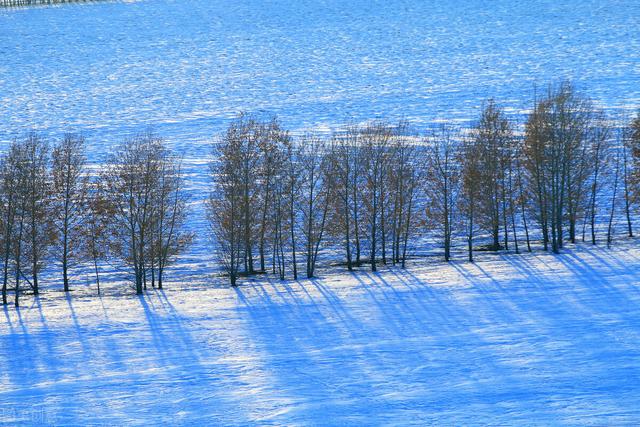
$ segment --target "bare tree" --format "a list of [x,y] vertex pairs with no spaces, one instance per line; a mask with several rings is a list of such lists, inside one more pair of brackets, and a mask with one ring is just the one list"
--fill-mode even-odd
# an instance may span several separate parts
[[298,219],[301,179],[301,169],[299,161],[298,149],[294,149],[293,144],[288,144],[286,148],[284,166],[283,165],[284,196],[287,200],[286,202],[288,214],[291,258],[293,278],[294,280],[298,279],[297,251],[296,226]]
[[276,181],[277,177],[282,177],[287,148],[290,144],[290,139],[288,133],[282,129],[278,120],[275,118],[268,122],[262,122],[254,120],[250,122],[257,140],[258,160],[255,166],[259,178],[256,184],[256,197],[260,206],[259,215],[260,219],[258,247],[260,260],[260,271],[265,272],[265,250],[266,236],[270,231],[270,217],[271,209],[275,204],[279,204],[281,200],[274,200],[275,194],[274,186],[282,184]]
[[17,178],[17,185],[16,222],[16,233],[12,238],[15,242],[11,245],[15,264],[14,268],[15,274],[15,307],[19,306],[20,287],[21,279],[27,280],[24,274],[25,267],[23,266],[24,260],[23,254],[24,250],[23,240],[25,237],[25,226],[27,219],[29,199],[28,188],[30,171],[30,167],[28,159],[28,147],[24,144],[18,148],[18,152],[16,157],[17,163],[15,170]]
[[188,199],[184,190],[184,181],[181,160],[166,150],[161,151],[153,195],[154,215],[152,219],[152,252],[153,256],[151,260],[152,286],[155,278],[159,289],[163,289],[163,280],[166,268],[184,249],[192,240],[192,233],[185,231],[185,227],[188,213],[187,208]]
[[614,170],[613,187],[612,191],[611,200],[610,212],[607,231],[607,248],[610,248],[613,240],[613,225],[615,213],[617,192],[618,188],[620,167],[620,152],[616,152],[616,156]]
[[3,241],[4,257],[2,297],[6,305],[11,261],[13,262],[15,305],[19,306],[20,286],[23,280],[30,286],[36,296],[39,292],[38,275],[43,262],[46,250],[50,242],[50,232],[47,205],[48,188],[47,169],[47,143],[32,132],[24,140],[15,140],[2,160],[2,179]]
[[640,112],[639,110],[635,117],[630,123],[626,132],[625,144],[630,155],[629,161],[630,165],[628,175],[629,187],[630,185],[628,200],[637,200],[640,195]]
[[368,234],[371,271],[377,271],[377,252],[381,239],[381,235],[384,230],[384,210],[386,198],[386,180],[388,169],[391,145],[395,131],[393,127],[383,122],[374,122],[360,130],[360,140],[362,144],[363,156],[363,169],[364,179],[363,200],[368,227]]
[[[596,227],[597,199],[602,171],[603,166],[606,167],[605,161],[609,148],[607,144],[609,133],[609,129],[604,124],[595,128],[590,136],[591,142],[589,149],[589,158],[582,162],[581,168],[589,171],[585,173],[591,174],[591,191],[588,210],[590,219],[589,221],[591,232],[591,240],[592,244],[596,245]],[[586,181],[585,177],[578,176],[579,180]],[[574,215],[569,216],[575,222]],[[583,228],[583,242],[584,240],[584,226]],[[571,229],[575,229],[574,224]]]
[[525,178],[522,165],[522,147],[519,145],[515,158],[515,167],[517,195],[516,200],[520,207],[520,212],[522,220],[528,252],[532,252],[527,215],[527,201],[530,193],[525,193]]
[[76,259],[81,248],[82,231],[87,207],[86,202],[88,186],[88,177],[85,170],[84,137],[68,134],[61,141],[53,150],[52,159],[51,216],[55,225],[55,241],[57,249],[55,256],[60,258],[62,267],[64,291],[69,292],[69,282],[68,271],[71,262]]
[[242,263],[247,258],[244,254],[246,248],[245,223],[246,215],[244,211],[246,190],[243,163],[247,161],[242,154],[243,146],[246,142],[243,137],[243,133],[235,130],[236,123],[232,125],[214,150],[214,159],[211,165],[211,174],[213,182],[213,189],[208,201],[208,218],[211,229],[218,258],[229,277],[231,286],[236,286]]
[[391,163],[388,174],[389,186],[389,191],[392,196],[389,202],[389,211],[391,227],[392,259],[393,264],[400,263],[404,269],[406,261],[409,236],[417,229],[416,219],[414,214],[418,192],[422,182],[424,167],[420,154],[424,147],[416,147],[415,139],[410,136],[407,124],[401,123],[393,141]]
[[251,274],[255,273],[253,252],[256,242],[256,224],[260,211],[260,197],[268,199],[268,194],[261,193],[260,178],[261,180],[263,158],[260,145],[264,134],[264,128],[254,119],[244,114],[231,123],[226,133],[226,137],[236,149],[235,155],[239,156],[238,165],[241,178],[242,198],[239,208],[242,219],[243,254],[244,270],[245,274]]
[[553,252],[557,252],[563,247],[565,218],[569,218],[570,232],[570,240],[575,237],[575,222],[587,176],[584,171],[589,133],[593,126],[594,113],[590,100],[577,94],[569,83],[563,83],[556,91],[550,90],[547,97],[537,102],[527,121],[525,145],[526,166],[532,179],[530,183],[532,192],[538,200],[538,220],[542,228],[545,250],[550,240]]
[[439,130],[432,133],[427,140],[428,151],[426,161],[427,166],[425,187],[427,203],[426,212],[428,221],[441,229],[443,240],[445,262],[449,262],[451,255],[451,242],[455,220],[455,209],[459,192],[460,174],[458,163],[458,146],[459,136],[458,131],[447,125],[442,125]]
[[302,225],[301,229],[304,240],[304,250],[306,261],[306,274],[309,279],[314,276],[315,270],[320,248],[325,232],[330,203],[331,190],[334,186],[330,183],[331,175],[329,169],[327,148],[322,140],[315,136],[309,135],[301,140],[299,149],[300,175],[300,209]]
[[24,186],[24,180],[25,174],[23,173],[24,161],[24,152],[22,144],[15,139],[11,145],[7,154],[3,156],[0,164],[1,176],[1,193],[0,191],[2,214],[3,267],[3,277],[2,294],[3,304],[7,305],[7,293],[10,273],[10,265],[19,243],[16,237],[17,229],[22,226],[23,210],[23,199],[21,190]]
[[334,187],[332,193],[336,196],[333,200],[332,207],[332,222],[334,226],[331,232],[341,240],[344,245],[348,271],[352,271],[354,264],[359,267],[361,254],[360,235],[361,225],[360,221],[362,208],[362,187],[361,183],[362,177],[362,150],[359,143],[359,130],[354,126],[349,126],[345,130],[334,135],[331,142],[331,165],[333,178],[332,182]]
[[477,215],[479,202],[483,188],[481,178],[482,170],[481,172],[482,165],[480,159],[480,152],[483,148],[479,147],[480,140],[473,137],[465,139],[462,147],[459,152],[461,169],[461,196],[459,199],[460,209],[464,214],[466,221],[466,229],[468,253],[468,258],[469,262],[473,262],[473,248],[475,232],[477,225]]
[[488,100],[484,106],[478,123],[471,130],[471,137],[475,139],[475,153],[478,157],[479,165],[479,174],[477,178],[481,180],[484,191],[478,195],[476,214],[479,224],[489,230],[493,238],[492,249],[497,250],[501,249],[500,240],[501,227],[504,232],[504,248],[508,249],[508,225],[507,208],[509,199],[507,194],[508,188],[508,175],[513,156],[514,138],[512,125],[500,107],[492,100]]
[[628,237],[633,237],[633,228],[631,214],[631,207],[634,201],[631,189],[632,183],[633,170],[631,164],[630,154],[631,138],[631,134],[630,129],[625,126],[623,130],[622,138],[623,138],[621,150],[622,150],[623,164],[623,184],[624,190],[625,212]]
[[110,238],[109,233],[114,231],[113,221],[117,213],[113,211],[114,207],[109,202],[99,187],[99,183],[93,182],[89,182],[87,186],[87,193],[86,193],[84,218],[82,222],[83,225],[80,230],[82,234],[81,238],[83,258],[91,262],[93,266],[96,282],[98,294],[100,294],[100,274],[99,263],[107,258]]
[[166,148],[162,139],[150,133],[147,133],[125,141],[111,158],[101,177],[101,185],[109,207],[109,211],[114,213],[112,248],[117,257],[132,267],[136,293],[141,294],[157,267],[163,270],[170,259],[183,249],[188,239],[188,234],[183,231],[185,200],[182,191],[182,178],[179,164],[173,155]]
[[30,134],[25,141],[26,147],[28,173],[24,190],[27,198],[26,209],[27,221],[25,225],[26,237],[26,255],[30,265],[31,285],[35,295],[39,295],[39,273],[42,268],[52,240],[52,223],[49,215],[50,200],[49,196],[50,190],[49,167],[49,147],[46,142],[35,134]]

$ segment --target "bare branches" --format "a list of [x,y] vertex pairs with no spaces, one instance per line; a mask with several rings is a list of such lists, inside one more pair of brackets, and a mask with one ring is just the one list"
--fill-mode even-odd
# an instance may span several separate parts
[[68,273],[70,262],[78,258],[81,247],[81,240],[83,236],[81,231],[86,218],[88,179],[85,169],[86,158],[84,152],[84,146],[85,142],[83,137],[67,134],[53,150],[52,157],[51,209],[54,226],[56,253],[59,257],[62,265],[64,291],[69,292],[69,277]]
[[163,273],[168,262],[183,249],[190,239],[183,229],[186,217],[186,199],[182,190],[182,176],[179,162],[166,148],[162,139],[149,133],[124,141],[119,149],[111,158],[108,165],[101,175],[100,184],[108,211],[113,215],[110,245],[111,250],[119,259],[132,267],[136,292],[140,295],[150,281],[152,286],[162,287]]
[[460,169],[458,161],[460,154],[459,150],[460,136],[458,130],[443,124],[437,131],[432,131],[427,140],[426,169],[425,177],[426,201],[426,214],[431,226],[438,227],[442,236],[443,241],[445,262],[451,259],[451,243],[456,213],[457,201],[460,189]]
[[[575,243],[578,227],[591,233],[591,243],[596,244],[598,227],[606,229],[608,246],[614,241],[618,194],[623,197],[627,235],[633,236],[632,219],[640,191],[640,116],[621,127],[617,141],[607,116],[567,83],[552,89],[536,103],[520,130],[497,103],[489,99],[482,107],[477,120],[467,131],[445,124],[421,138],[416,137],[405,122],[394,124],[380,120],[346,127],[328,136],[313,133],[292,137],[276,118],[262,120],[244,113],[231,122],[214,149],[209,170],[213,187],[204,207],[218,261],[235,287],[240,276],[270,273],[298,280],[301,267],[308,279],[316,275],[325,250],[343,253],[348,271],[367,263],[373,272],[384,266],[405,266],[408,254],[422,232],[435,233],[447,262],[455,256],[459,246],[466,246],[469,262],[477,250],[510,250],[520,254],[524,234],[528,251],[539,237],[544,247],[558,253],[567,242]],[[52,260],[61,262],[64,291],[69,291],[73,266],[90,261],[100,288],[100,263],[113,260],[129,271],[138,294],[149,286],[163,288],[167,266],[174,262],[195,236],[186,231],[189,219],[181,158],[172,153],[160,137],[148,132],[124,141],[97,173],[89,174],[82,136],[67,134],[49,154],[48,143],[34,133],[13,142],[0,161],[0,222],[3,278],[2,297],[6,305],[8,291],[14,287],[17,305],[23,284],[39,293],[40,271]]]

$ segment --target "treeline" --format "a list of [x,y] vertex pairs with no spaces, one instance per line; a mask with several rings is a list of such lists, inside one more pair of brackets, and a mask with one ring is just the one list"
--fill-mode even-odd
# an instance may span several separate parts
[[270,269],[284,279],[286,270],[290,269],[294,279],[298,278],[301,266],[306,277],[313,277],[320,250],[329,240],[339,242],[345,250],[347,269],[361,265],[366,258],[375,272],[378,261],[405,264],[409,236],[416,229],[417,197],[421,179],[415,143],[402,136],[404,125],[393,127],[380,122],[361,127],[352,127],[326,141],[316,136],[305,136],[295,143],[277,121],[264,123],[243,115],[231,124],[216,150],[211,170],[214,188],[208,203],[209,220],[220,259],[235,286],[238,274],[252,274]]
[[70,269],[80,263],[92,263],[99,293],[100,285],[99,263],[108,262],[127,270],[139,295],[148,284],[162,288],[164,270],[192,238],[184,229],[187,211],[180,160],[170,152],[160,138],[148,133],[125,141],[97,172],[87,166],[84,137],[68,134],[52,148],[35,133],[22,140],[14,140],[0,160],[0,218],[2,258],[2,303],[8,304],[8,289],[13,289],[15,305],[19,306],[19,299],[23,288],[39,295],[39,273],[49,263],[60,264],[64,291],[70,288]]
[[[522,131],[492,99],[486,102],[476,123],[467,130],[445,124],[421,138],[411,133],[406,123],[373,122],[363,126],[351,126],[326,138],[306,135],[294,141],[276,120],[265,122],[244,114],[232,123],[216,147],[211,172],[214,187],[208,201],[208,217],[220,261],[234,286],[240,276],[272,271],[282,278],[314,277],[319,252],[326,246],[339,247],[348,270],[366,264],[375,272],[379,264],[405,266],[409,242],[427,229],[439,237],[445,260],[450,260],[455,239],[464,241],[469,262],[477,250],[532,250],[534,233],[544,249],[558,253],[566,242],[597,241],[598,219],[606,218],[605,243],[611,245],[617,201],[622,198],[628,236],[633,236],[632,211],[640,189],[640,116],[625,126],[614,126],[594,103],[567,83],[548,90],[527,116]],[[478,247],[476,241],[487,236],[488,244]]]
[[[241,276],[269,272],[283,279],[315,276],[320,255],[331,252],[331,259],[341,259],[349,271],[365,265],[375,272],[381,264],[404,267],[412,248],[425,232],[437,238],[445,260],[451,260],[454,247],[463,248],[470,262],[478,250],[531,251],[536,243],[545,250],[559,252],[567,241],[613,242],[614,217],[625,219],[625,233],[633,237],[632,215],[640,194],[640,115],[616,127],[590,99],[564,83],[537,100],[522,124],[514,123],[495,101],[486,101],[475,124],[463,129],[446,123],[422,136],[412,132],[408,123],[373,122],[349,126],[330,135],[291,136],[276,119],[266,120],[243,114],[233,121],[214,145],[210,167],[211,190],[205,201],[209,229],[200,231],[211,238],[215,256],[233,286]],[[84,137],[68,134],[52,147],[36,134],[13,141],[0,159],[0,235],[3,304],[12,289],[16,306],[23,291],[39,292],[42,268],[58,265],[64,290],[69,291],[75,266],[91,266],[100,293],[100,266],[106,264],[127,274],[139,295],[149,286],[162,288],[167,266],[176,261],[195,236],[188,231],[188,201],[180,158],[158,136],[148,133],[123,141],[102,166],[87,164]]]

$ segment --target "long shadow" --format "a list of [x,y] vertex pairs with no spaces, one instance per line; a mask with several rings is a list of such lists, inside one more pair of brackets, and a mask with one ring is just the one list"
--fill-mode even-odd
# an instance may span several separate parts
[[90,348],[88,344],[85,335],[85,331],[81,327],[78,320],[75,310],[73,306],[72,299],[71,295],[67,294],[66,293],[65,297],[69,310],[71,318],[78,340],[81,345],[82,349],[82,353],[83,363],[90,363],[92,358],[92,354]]
[[[368,298],[376,305],[376,307],[383,315],[384,322],[380,322],[382,327],[390,326],[399,337],[410,336],[427,325],[421,325],[418,315],[409,305],[399,292],[383,278],[383,274],[360,271],[353,274],[367,294]],[[360,276],[364,276],[367,280],[365,283]]]
[[[219,337],[209,341],[207,331],[199,324],[198,320],[211,321],[216,318],[202,318],[194,317],[187,319],[177,310],[164,290],[153,289],[138,298],[146,319],[148,332],[151,338],[151,359],[157,363],[161,369],[158,373],[154,370],[149,374],[151,378],[142,380],[161,384],[154,392],[154,398],[158,398],[169,411],[157,419],[171,423],[174,419],[171,414],[182,414],[191,422],[203,425],[217,419],[221,422],[235,418],[237,424],[246,416],[242,407],[238,407],[231,397],[232,393],[233,376],[238,375],[230,364],[223,360],[232,349],[227,342],[219,342]],[[198,340],[194,339],[193,332],[203,333]],[[155,305],[154,300],[160,304]]]
[[[385,272],[375,276],[362,272],[351,275],[366,294],[349,297],[354,299],[346,304],[325,284],[318,280],[312,282],[324,299],[308,299],[308,304],[286,306],[278,305],[262,291],[254,289],[264,286],[255,282],[248,288],[236,287],[241,313],[250,319],[252,339],[260,343],[264,360],[275,376],[274,385],[289,401],[286,421],[290,423],[303,422],[317,415],[331,414],[334,422],[376,422],[362,417],[372,405],[385,408],[385,414],[378,417],[379,421],[409,406],[418,411],[430,408],[429,400],[424,397],[437,390],[440,401],[455,401],[454,397],[465,396],[469,402],[478,404],[505,398],[529,400],[549,390],[535,391],[528,390],[526,379],[527,372],[504,363],[504,359],[510,355],[502,349],[505,339],[472,331],[473,322],[461,320],[474,314],[468,307],[460,307],[450,300],[430,300],[418,291],[414,294],[397,289],[385,278],[392,273]],[[443,316],[433,316],[428,303],[436,305],[452,304],[447,322],[460,322],[460,326],[442,327]],[[355,320],[360,334],[344,333]],[[481,381],[475,382],[468,379],[469,373],[482,376]],[[486,381],[498,381],[499,388],[488,388]],[[416,295],[423,297],[424,305],[412,301]],[[343,400],[348,408],[335,404]],[[279,421],[277,417],[268,421]]]
[[[573,336],[575,322],[579,322],[585,316],[593,312],[583,304],[579,294],[573,287],[568,285],[562,271],[553,269],[544,274],[531,265],[527,256],[513,256],[504,259],[508,266],[516,271],[521,277],[513,278],[510,285],[513,289],[509,294],[510,300],[520,311],[528,314],[532,326],[537,325],[542,328],[553,331],[557,335]],[[548,256],[550,260],[555,260],[556,256],[548,254],[543,256]]]
[[[314,277],[306,280],[324,297],[326,303],[321,306],[327,306],[337,318],[342,327],[349,332],[352,337],[357,336],[362,327],[360,320],[351,315],[350,310],[345,305],[341,298],[328,287],[324,285],[320,279]],[[304,282],[300,281],[297,284],[305,290],[305,293],[309,294],[304,285]]]
[[[354,390],[364,387],[362,379],[369,377],[368,369],[360,363],[368,342],[368,331],[362,328],[354,318],[346,314],[349,309],[343,306],[338,298],[321,285],[320,295],[328,299],[316,300],[308,290],[304,291],[305,301],[298,304],[275,304],[271,298],[264,298],[265,292],[253,292],[247,296],[242,286],[234,289],[242,305],[238,314],[249,321],[247,332],[260,349],[263,362],[273,376],[266,392],[278,396],[287,406],[286,424],[306,422],[312,419],[322,419],[330,412],[334,421],[348,418],[359,419],[348,404],[360,393]],[[268,423],[278,423],[279,415],[267,417]],[[318,282],[299,280],[302,287],[308,282],[316,288]],[[259,283],[252,283],[251,288],[264,286]],[[251,295],[260,299],[254,303]]]
[[2,309],[6,320],[6,324],[8,325],[10,334],[12,335],[16,332],[15,331],[11,317],[9,313],[9,306],[7,305],[2,305]]
[[4,307],[5,317],[10,328],[9,335],[0,335],[0,356],[2,369],[0,369],[0,382],[3,386],[0,393],[0,411],[7,411],[8,417],[13,413],[16,418],[8,422],[20,424],[32,422],[31,418],[36,412],[46,413],[40,409],[45,407],[46,399],[50,398],[51,387],[49,383],[58,381],[63,376],[56,362],[58,354],[52,344],[53,334],[47,327],[45,321],[41,328],[32,327],[31,322],[23,317],[36,310],[39,305],[39,298],[35,297],[30,307],[23,306],[15,308],[13,312],[16,320],[14,324],[8,311],[8,307]]
[[[447,289],[437,289],[408,270],[404,269],[391,269],[390,272],[399,284],[403,286],[402,293],[408,293],[412,303],[418,304],[422,312],[430,312],[433,324],[437,323],[439,327],[439,331],[450,332],[456,331],[460,329],[460,325],[453,320],[458,319],[462,308],[455,304],[451,297],[451,291]],[[426,327],[433,327],[433,325],[423,325]],[[431,301],[433,304],[426,304]]]
[[[180,317],[162,291],[152,290],[160,298],[164,307],[169,307],[167,316],[161,316],[157,313],[160,309],[147,300],[147,295],[139,295],[138,299],[145,315],[146,325],[137,334],[149,333],[151,340],[149,349],[151,353],[142,358],[141,362],[146,365],[140,368],[152,369],[150,373],[138,374],[138,383],[154,383],[158,384],[153,393],[155,398],[165,401],[170,413],[187,413],[191,416],[197,415],[198,399],[204,397],[195,395],[188,389],[210,382],[207,369],[201,364],[200,357],[196,350],[198,346],[183,326]],[[156,414],[151,418],[156,419],[159,414]]]
[[[489,310],[485,315],[485,321],[490,320],[507,324],[512,323],[517,321],[520,313],[515,312],[512,306],[512,303],[505,293],[506,289],[501,282],[497,280],[490,274],[485,271],[480,265],[483,261],[477,261],[473,263],[463,263],[455,261],[450,264],[466,282],[471,285],[469,292],[481,301],[483,306]],[[476,270],[480,275],[472,273],[468,268]]]
[[[611,301],[614,301],[618,309],[624,309],[628,311],[637,311],[640,307],[637,302],[624,293],[605,276],[600,270],[595,268],[589,263],[572,252],[567,252],[558,256],[558,260],[570,271],[586,285],[583,287],[585,291],[600,298],[605,298]],[[596,251],[589,251],[591,258],[607,268],[606,274],[614,277],[625,272],[627,269],[616,268],[602,259]],[[595,309],[599,308],[596,305]]]

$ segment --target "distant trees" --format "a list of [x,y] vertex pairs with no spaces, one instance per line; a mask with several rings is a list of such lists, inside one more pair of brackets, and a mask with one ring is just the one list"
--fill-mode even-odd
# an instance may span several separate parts
[[468,261],[473,262],[474,239],[478,233],[487,232],[492,239],[487,248],[493,251],[510,248],[508,243],[512,242],[514,251],[519,254],[518,229],[519,218],[524,222],[525,233],[529,242],[525,211],[524,177],[521,166],[521,150],[511,122],[501,107],[492,100],[488,100],[482,107],[479,120],[472,126],[465,138],[455,138],[463,140],[456,151],[454,166],[460,168],[460,195],[456,204],[465,222],[465,230]]
[[209,223],[217,245],[218,257],[234,285],[239,274],[255,274],[253,249],[257,245],[260,262],[260,272],[266,272],[266,261],[271,254],[272,268],[284,279],[289,258],[294,279],[298,277],[298,252],[301,248],[306,264],[306,277],[313,277],[319,252],[324,235],[329,211],[330,179],[327,160],[328,152],[322,140],[313,136],[306,136],[303,144],[293,146],[288,134],[282,130],[276,119],[264,122],[250,116],[242,115],[231,124],[215,149],[214,160],[210,169],[213,182],[213,190],[207,203]]
[[[246,115],[242,115],[231,123],[215,151],[214,162],[211,167],[214,188],[208,201],[209,215],[209,222],[218,247],[219,258],[230,276],[231,284],[235,284],[238,274],[256,274],[254,263],[254,249],[258,248],[261,272],[266,269],[267,243],[269,238],[275,239],[280,254],[282,234],[274,234],[272,229],[274,200],[281,201],[273,195],[277,191],[281,194],[281,184],[277,179],[284,160],[280,144],[285,136],[279,132],[279,125],[276,121],[264,123]],[[282,206],[278,205],[277,216],[278,227],[282,225]]]
[[[214,189],[209,205],[210,221],[222,251],[234,284],[238,274],[253,274],[251,250],[258,245],[261,260],[270,254],[274,271],[282,278],[289,269],[297,279],[299,259],[305,259],[308,277],[313,276],[322,241],[343,249],[347,270],[362,265],[364,256],[374,272],[382,262],[405,265],[409,236],[421,228],[414,212],[423,211],[429,228],[439,230],[445,259],[450,261],[457,236],[464,234],[469,261],[473,261],[474,241],[489,236],[489,250],[511,249],[518,254],[524,241],[528,252],[532,250],[532,217],[536,220],[544,248],[558,252],[566,241],[575,242],[579,222],[590,227],[594,242],[600,187],[607,184],[617,195],[619,186],[624,185],[626,213],[631,211],[631,196],[639,149],[634,150],[631,135],[627,138],[614,171],[608,164],[614,146],[607,118],[568,83],[563,83],[538,101],[527,119],[522,138],[517,137],[513,122],[492,99],[484,103],[478,120],[466,133],[445,124],[422,140],[409,136],[407,124],[376,121],[360,126],[348,126],[324,140],[315,135],[292,140],[275,121],[262,121],[243,115],[231,124],[220,146],[219,158],[212,170]],[[611,201],[612,213],[615,206],[615,196]]]
[[[352,126],[333,136],[328,143],[316,135],[306,135],[292,142],[275,121],[265,122],[243,115],[232,123],[216,148],[212,165],[213,192],[208,202],[208,216],[221,261],[234,284],[239,274],[251,274],[251,238],[246,239],[246,231],[256,233],[260,242],[265,238],[271,238],[271,248],[260,243],[261,259],[270,253],[274,270],[284,279],[286,270],[291,270],[294,278],[298,278],[298,260],[304,259],[307,277],[314,277],[321,246],[330,238],[345,249],[348,269],[361,265],[363,252],[368,248],[370,268],[375,271],[378,262],[405,263],[409,238],[415,227],[414,215],[417,191],[420,185],[416,151],[405,136],[406,124],[393,126],[381,121],[361,127]],[[240,231],[237,225],[239,221],[243,224]]]
[[137,291],[141,292],[150,277],[151,285],[162,288],[164,269],[190,241],[191,235],[184,230],[186,219],[186,202],[179,160],[166,149],[162,140],[149,134],[127,140],[99,173],[91,176],[86,166],[85,145],[83,136],[67,134],[50,151],[47,141],[33,132],[23,139],[15,139],[0,160],[0,215],[2,259],[2,301],[5,305],[11,284],[15,292],[15,305],[19,304],[22,284],[26,283],[36,296],[40,292],[40,271],[51,261],[60,262],[64,292],[70,291],[72,265],[87,261],[92,262],[99,290],[99,263],[112,255],[133,267]]
[[404,263],[407,253],[408,236],[415,230],[415,198],[420,184],[416,150],[408,135],[408,125],[403,122],[393,125],[383,121],[377,121],[361,127],[351,126],[333,136],[330,159],[332,195],[331,210],[332,235],[344,246],[348,270],[361,265],[363,250],[369,248],[369,261],[372,271],[376,271],[378,263],[389,264]]
[[[536,101],[520,129],[493,99],[483,103],[477,120],[466,130],[445,123],[422,137],[411,132],[408,122],[391,123],[381,120],[346,127],[329,134],[290,135],[276,118],[264,120],[244,113],[232,121],[214,148],[210,169],[211,191],[205,202],[206,216],[218,260],[234,286],[240,276],[271,273],[281,278],[315,277],[324,248],[343,254],[348,271],[366,264],[374,272],[386,264],[404,268],[415,237],[429,231],[436,234],[446,262],[464,248],[471,263],[477,250],[511,250],[518,254],[525,243],[529,252],[539,239],[544,249],[559,252],[567,242],[575,243],[581,226],[582,239],[597,243],[597,230],[602,229],[609,247],[615,236],[617,213],[624,214],[626,234],[633,237],[632,219],[640,190],[640,115],[616,129],[602,111],[569,83],[561,83]],[[146,133],[124,140],[102,166],[87,165],[84,137],[69,133],[52,145],[34,133],[13,141],[0,157],[0,242],[2,265],[2,302],[7,305],[9,291],[14,289],[16,306],[23,291],[40,292],[42,269],[59,265],[64,292],[71,290],[75,268],[86,265],[93,273],[100,293],[100,266],[107,264],[129,273],[138,295],[149,287],[163,288],[167,270],[194,237],[187,229],[188,203],[181,161],[156,134]]]

